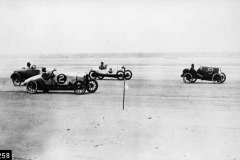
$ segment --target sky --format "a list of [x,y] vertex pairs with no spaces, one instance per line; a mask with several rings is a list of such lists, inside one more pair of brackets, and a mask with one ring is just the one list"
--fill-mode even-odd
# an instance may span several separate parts
[[162,52],[240,52],[240,0],[0,0],[0,54],[24,54],[79,53],[135,53],[142,52],[147,53],[151,52],[155,53]]

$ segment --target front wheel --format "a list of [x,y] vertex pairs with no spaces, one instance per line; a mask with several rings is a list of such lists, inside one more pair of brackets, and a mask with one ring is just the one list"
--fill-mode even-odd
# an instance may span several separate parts
[[98,82],[96,80],[90,79],[92,80],[89,80],[87,87],[87,91],[90,93],[92,93],[96,92],[96,91],[98,88]]
[[217,73],[213,75],[212,79],[213,83],[222,83],[222,76],[218,73]]
[[222,72],[221,74],[222,78],[222,82],[220,83],[224,83],[226,79],[226,77],[225,73]]
[[125,72],[125,76],[126,80],[130,80],[132,77],[132,72],[130,70],[126,70]]
[[17,77],[17,78],[12,79],[12,81],[15,86],[19,86],[21,83],[20,78]]
[[192,82],[193,79],[191,74],[190,73],[186,73],[183,75],[183,79],[184,83],[188,84]]
[[31,94],[33,94],[37,92],[38,87],[36,82],[35,81],[31,81],[27,83],[26,88],[27,92]]
[[77,81],[74,85],[74,92],[78,95],[84,94],[86,90],[85,83],[81,81]]
[[119,80],[123,80],[124,78],[124,72],[123,71],[119,71],[115,74],[117,75],[117,79]]

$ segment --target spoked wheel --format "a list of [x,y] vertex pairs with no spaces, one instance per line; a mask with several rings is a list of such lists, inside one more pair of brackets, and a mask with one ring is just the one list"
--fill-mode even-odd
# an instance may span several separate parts
[[33,94],[37,92],[38,87],[36,82],[35,81],[31,81],[27,83],[26,88],[27,92],[31,94]]
[[97,73],[94,71],[90,71],[89,74],[90,79],[96,79],[97,77]]
[[192,82],[193,79],[191,74],[189,73],[185,73],[183,76],[183,81],[188,84]]
[[191,82],[191,83],[195,83],[197,80],[197,78],[193,78]]
[[90,93],[94,93],[98,88],[98,84],[96,80],[90,79],[92,80],[89,80],[87,87],[87,91]]
[[117,79],[119,80],[123,80],[124,78],[124,72],[122,71],[118,71],[116,75],[117,75]]
[[222,78],[222,82],[220,83],[224,83],[226,79],[226,77],[225,73],[222,72],[221,74]]
[[74,92],[78,95],[84,94],[86,90],[85,83],[81,81],[77,81],[74,85]]
[[99,74],[98,79],[102,80],[104,77],[105,76],[100,76]]
[[132,72],[130,70],[126,70],[125,72],[125,76],[126,80],[130,80],[132,77]]
[[217,84],[222,83],[222,75],[218,73],[215,73],[212,78],[213,83],[219,83]]
[[12,81],[15,86],[19,86],[21,83],[20,78],[15,78],[13,79],[12,80]]

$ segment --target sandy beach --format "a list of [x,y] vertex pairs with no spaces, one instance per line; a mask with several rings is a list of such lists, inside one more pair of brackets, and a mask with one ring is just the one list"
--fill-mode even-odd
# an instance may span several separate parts
[[[0,138],[0,149],[11,149],[15,160],[41,160],[45,159],[58,160],[72,159],[77,160],[90,160],[94,159],[105,160],[199,160],[240,160],[240,98],[240,53],[175,53],[169,54],[165,53],[145,54],[136,53],[134,54],[79,54],[24,56],[2,56],[0,60]],[[99,86],[98,90],[93,94],[75,95],[73,91],[51,91],[47,93],[27,94],[25,86],[13,86],[10,76],[12,72],[25,66],[28,61],[38,66],[43,66],[49,69],[55,68],[61,72],[66,73],[88,72],[91,68],[99,65],[102,60],[108,64],[123,65],[133,72],[133,78],[126,82],[127,87],[125,101],[125,108],[123,111],[123,82],[110,78],[102,80],[98,80]],[[203,81],[199,80],[193,84],[185,84],[180,76],[184,68],[189,68],[194,62],[196,69],[200,66],[211,66],[220,67],[227,76],[227,80],[222,84],[214,84],[210,81]]]

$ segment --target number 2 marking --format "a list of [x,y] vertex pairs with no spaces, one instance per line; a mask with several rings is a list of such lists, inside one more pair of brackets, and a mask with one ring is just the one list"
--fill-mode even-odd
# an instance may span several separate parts
[[63,74],[59,74],[57,78],[57,81],[61,84],[65,83],[66,81],[66,76]]
[[212,74],[213,70],[213,68],[208,68],[209,74]]

